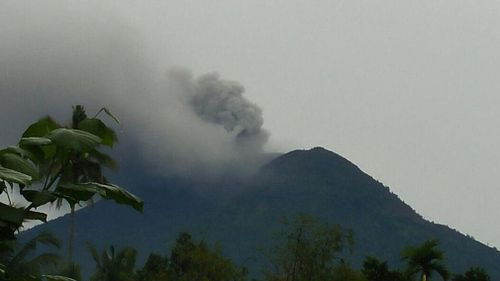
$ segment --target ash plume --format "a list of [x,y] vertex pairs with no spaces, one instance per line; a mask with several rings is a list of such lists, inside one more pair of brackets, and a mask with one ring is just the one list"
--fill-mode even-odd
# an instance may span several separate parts
[[0,108],[0,146],[14,144],[28,124],[49,113],[63,122],[70,117],[72,104],[83,104],[90,114],[105,105],[122,120],[123,127],[118,128],[121,144],[117,149],[119,155],[136,154],[135,160],[139,159],[161,174],[217,174],[226,167],[235,167],[241,160],[260,154],[269,134],[263,128],[262,110],[243,96],[243,87],[237,83],[220,79],[218,75],[212,73],[195,78],[188,70],[169,70],[168,57],[155,46],[148,46],[142,32],[144,27],[116,9],[96,9],[112,1],[79,2],[48,1],[42,3],[17,1],[4,4],[0,12]]
[[236,82],[220,80],[218,74],[205,74],[197,80],[197,87],[191,102],[196,113],[205,120],[222,125],[228,131],[239,131],[238,136],[242,133],[250,135],[259,133],[263,124],[262,111],[258,106],[250,102],[243,97],[244,87]]
[[226,131],[235,136],[235,145],[246,146],[250,144],[255,148],[261,146],[266,142],[269,135],[267,131],[262,128],[264,121],[262,114],[262,109],[257,105],[251,102],[243,96],[244,88],[240,83],[221,79],[219,73],[211,73],[203,75],[196,79],[187,71],[177,70],[171,72],[171,77],[180,81],[189,98],[189,102],[196,114],[202,119],[208,122],[222,126]]

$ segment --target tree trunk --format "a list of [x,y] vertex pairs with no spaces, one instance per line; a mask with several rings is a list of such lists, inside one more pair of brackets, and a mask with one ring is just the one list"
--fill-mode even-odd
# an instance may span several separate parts
[[73,249],[75,230],[75,207],[71,205],[70,229],[69,231],[68,250],[68,259],[71,263],[73,260]]

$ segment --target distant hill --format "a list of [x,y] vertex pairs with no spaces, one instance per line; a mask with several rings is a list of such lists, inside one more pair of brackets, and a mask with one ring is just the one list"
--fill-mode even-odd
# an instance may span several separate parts
[[[277,157],[265,165],[253,176],[246,181],[228,179],[204,182],[173,178],[165,179],[148,173],[139,167],[122,171],[116,181],[131,189],[145,200],[145,212],[141,215],[126,207],[106,202],[100,202],[91,207],[78,211],[76,217],[76,260],[81,263],[87,276],[95,270],[85,243],[90,242],[101,248],[111,244],[119,246],[128,245],[135,247],[140,253],[139,262],[140,266],[150,252],[166,253],[180,231],[189,231],[199,238],[219,243],[226,254],[242,265],[248,266],[253,275],[258,275],[263,263],[262,250],[270,247],[273,243],[273,234],[280,228],[279,219],[285,216],[290,217],[300,213],[310,213],[319,218],[354,230],[355,244],[353,255],[347,259],[358,267],[365,256],[374,255],[388,260],[392,267],[400,265],[399,255],[402,248],[432,238],[439,239],[441,248],[446,252],[448,265],[453,272],[462,272],[470,266],[481,266],[486,268],[494,280],[500,280],[500,252],[445,226],[426,221],[409,206],[403,202],[386,187],[369,176],[343,157],[322,148],[316,148],[309,150],[297,150]],[[40,231],[49,230],[65,241],[68,232],[69,218],[65,216],[26,232],[25,237]]]

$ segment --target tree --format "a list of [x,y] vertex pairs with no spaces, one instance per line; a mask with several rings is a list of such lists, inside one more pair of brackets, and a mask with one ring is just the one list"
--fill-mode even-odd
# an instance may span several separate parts
[[168,258],[162,256],[157,254],[150,254],[143,268],[137,271],[137,275],[136,280],[139,281],[160,281],[173,280],[173,277],[171,277],[172,273],[169,269],[169,263]]
[[209,281],[213,280],[222,281],[242,281],[246,280],[247,270],[241,267],[237,267],[230,259],[224,257],[221,252],[220,248],[210,249],[204,241],[195,242],[189,233],[181,233],[178,237],[169,257],[165,257],[155,254],[151,254],[143,268],[137,272],[137,281]]
[[402,251],[402,260],[407,261],[407,269],[409,275],[413,276],[419,273],[422,281],[427,281],[431,279],[433,273],[435,272],[439,274],[443,280],[447,280],[449,277],[449,273],[443,262],[444,260],[444,254],[442,250],[437,249],[438,244],[438,240],[428,240],[419,246],[409,246]]
[[104,250],[100,256],[98,252],[94,247],[89,245],[89,249],[96,264],[96,271],[90,280],[93,281],[134,281],[134,270],[137,252],[135,249],[127,247],[115,254],[115,249],[112,245],[109,250]]
[[[102,173],[102,167],[106,166],[111,167],[115,166],[113,159],[98,149],[102,146],[112,147],[117,141],[116,133],[101,120],[97,118],[102,111],[117,122],[119,122],[106,108],[102,108],[93,118],[88,118],[82,106],[74,106],[73,111],[72,125],[64,127],[60,125],[50,117],[43,118],[28,127],[17,144],[0,150],[0,195],[5,195],[8,202],[0,202],[0,244],[9,245],[9,241],[15,240],[17,231],[22,228],[25,222],[29,220],[37,220],[45,222],[48,216],[44,213],[35,211],[38,207],[56,202],[60,205],[63,201],[69,204],[74,215],[75,206],[92,199],[97,195],[104,199],[113,200],[118,203],[128,205],[141,212],[143,208],[143,201],[124,189],[108,182]],[[64,277],[47,275],[36,277],[48,280],[73,280]],[[73,222],[70,233],[69,256],[71,260],[74,228]],[[0,277],[5,278],[8,266],[0,262]],[[14,192],[23,196],[26,202],[13,202],[13,196]],[[9,254],[9,249],[1,249],[0,254]]]
[[342,253],[346,245],[351,246],[353,245],[352,231],[345,231],[338,225],[331,226],[325,223],[321,223],[311,216],[305,215],[301,215],[290,222],[286,219],[284,222],[285,229],[278,237],[281,242],[272,252],[269,258],[272,269],[265,272],[266,280],[273,281],[284,280],[299,281],[306,280],[310,281],[333,280],[338,254]]
[[486,271],[486,270],[480,267],[471,267],[471,268],[467,270],[464,274],[457,275],[453,277],[452,281],[491,281],[490,277]]
[[403,281],[408,280],[404,275],[404,274],[399,271],[395,270],[390,270],[386,261],[381,261],[375,257],[370,256],[365,258],[363,265],[362,272],[368,281]]
[[170,269],[175,277],[173,280],[184,281],[203,281],[207,280],[230,281],[242,281],[246,279],[247,271],[245,268],[240,268],[234,265],[232,261],[222,256],[220,249],[211,250],[204,241],[194,243],[190,234],[186,233],[181,233],[176,241],[176,243],[171,252],[170,261]]
[[76,281],[82,281],[82,277],[80,265],[76,263],[71,261],[67,261],[62,263],[61,263],[57,271],[56,271],[58,275],[68,277],[73,279]]
[[2,241],[0,244],[0,263],[4,265],[4,276],[2,280],[35,280],[43,274],[43,267],[53,266],[54,268],[60,262],[60,258],[57,254],[48,252],[34,255],[37,248],[40,244],[58,249],[60,246],[59,242],[55,237],[48,233],[41,233],[23,245],[19,245],[18,240]]
[[[333,269],[333,277],[332,281],[367,281],[367,279],[362,273],[358,271],[353,269],[351,266],[346,263],[342,262]],[[383,280],[386,281],[391,281],[389,280]]]
[[[76,205],[89,200],[98,195],[103,198],[113,200],[118,203],[130,205],[137,210],[142,212],[144,202],[124,189],[108,182],[102,173],[102,166],[115,167],[113,159],[99,149],[103,146],[112,147],[117,141],[116,133],[97,117],[102,111],[118,121],[105,107],[92,118],[87,117],[84,108],[80,106],[74,106],[72,121],[70,126],[61,126],[50,117],[43,118],[28,127],[17,145],[0,150],[0,194],[5,194],[8,199],[8,204],[0,203],[0,241],[15,239],[15,234],[23,225],[26,220],[37,220],[46,221],[46,214],[34,211],[38,207],[56,202],[67,202],[73,211]],[[10,194],[15,192],[20,193],[28,203],[24,206],[20,206],[20,202],[12,202]]]

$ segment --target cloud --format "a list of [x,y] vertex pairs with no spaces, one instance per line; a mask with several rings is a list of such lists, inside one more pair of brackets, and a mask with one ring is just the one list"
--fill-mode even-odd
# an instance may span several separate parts
[[241,158],[259,154],[269,135],[263,128],[262,110],[243,96],[244,88],[236,82],[226,81],[213,72],[196,78],[190,71],[170,68],[165,62],[167,58],[158,56],[154,46],[148,46],[141,33],[142,27],[118,10],[104,9],[96,2],[79,2],[45,1],[41,3],[9,2],[3,5],[0,14],[0,39],[2,43],[0,50],[0,132],[0,145],[5,146],[16,142],[26,126],[41,116],[49,114],[64,122],[69,120],[72,104],[83,104],[90,114],[105,105],[122,119],[123,127],[119,128],[122,145],[118,149],[120,154],[132,153],[161,173],[191,174],[195,171],[210,175],[225,167],[235,167]]

